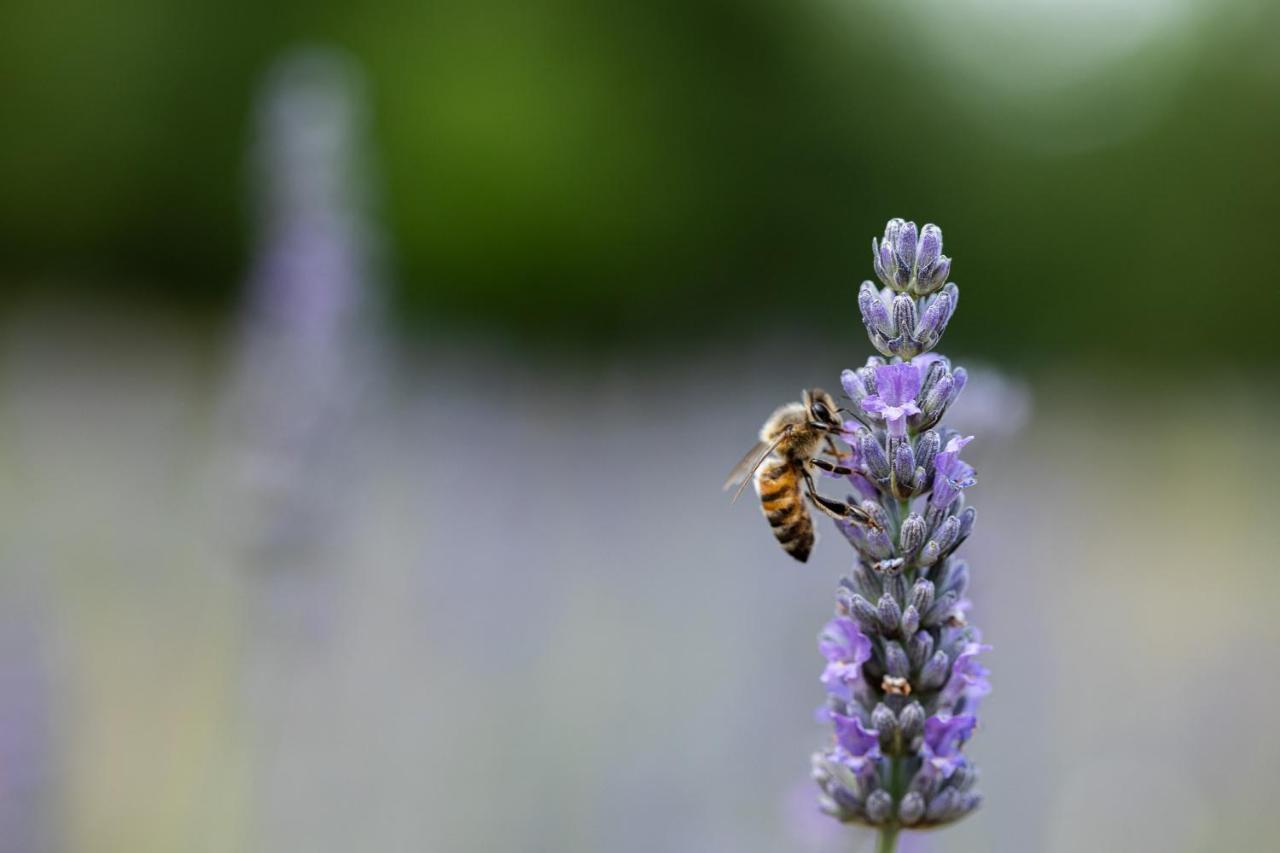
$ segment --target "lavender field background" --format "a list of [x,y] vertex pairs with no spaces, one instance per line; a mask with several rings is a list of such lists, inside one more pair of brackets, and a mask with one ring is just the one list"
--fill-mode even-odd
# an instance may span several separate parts
[[[755,509],[728,505],[717,485],[751,422],[800,380],[756,358],[683,366],[678,382],[656,366],[616,363],[592,373],[515,363],[490,349],[393,351],[374,380],[380,394],[342,443],[351,455],[315,459],[316,468],[342,465],[344,507],[302,542],[279,545],[274,563],[249,554],[236,532],[279,511],[219,476],[237,465],[209,425],[227,352],[218,337],[170,318],[114,318],[67,305],[31,307],[7,321],[3,365],[4,645],[0,724],[4,848],[15,850],[853,850],[861,837],[815,814],[805,761],[820,736],[814,638],[847,553],[822,546],[803,568],[777,554]],[[988,805],[926,850],[1174,850],[1259,849],[1277,828],[1267,801],[1280,747],[1266,732],[1275,701],[1274,530],[1267,518],[1280,461],[1265,437],[1271,410],[1249,401],[1247,385],[1220,387],[1225,417],[1174,391],[1129,408],[1125,390],[1058,375],[1036,377],[1034,414],[1016,435],[988,438],[979,458],[982,527],[968,548],[997,687],[972,750],[984,768]],[[1207,501],[1205,483],[1231,484]]]
[[[1275,12],[1253,2],[1043,6],[929,3],[913,11],[825,3],[606,7],[444,1],[427,9],[296,8],[284,24],[145,3],[106,27],[20,1],[0,11],[0,119],[0,364],[0,853],[435,851],[819,853],[872,850],[873,835],[819,815],[807,760],[823,739],[817,639],[850,552],[827,525],[807,566],[785,557],[750,499],[732,505],[719,486],[772,408],[870,355],[853,299],[875,228],[895,214],[943,224],[965,296],[947,336],[972,378],[952,413],[978,471],[976,532],[964,546],[995,688],[969,751],[983,771],[984,808],[952,829],[903,837],[904,853],[1266,850],[1276,846],[1280,624],[1276,617],[1280,452],[1269,234],[1276,215],[1279,74],[1263,43]],[[63,61],[40,47],[65,40],[87,49]],[[895,91],[920,120],[894,121]],[[195,32],[223,51],[186,51]]]

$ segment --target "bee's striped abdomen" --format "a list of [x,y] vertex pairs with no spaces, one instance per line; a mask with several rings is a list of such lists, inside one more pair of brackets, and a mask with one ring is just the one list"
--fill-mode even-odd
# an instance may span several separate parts
[[806,562],[814,543],[814,535],[812,521],[804,503],[799,475],[793,464],[785,460],[770,459],[758,470],[755,479],[755,486],[761,500],[762,508],[775,536],[786,552],[801,562]]

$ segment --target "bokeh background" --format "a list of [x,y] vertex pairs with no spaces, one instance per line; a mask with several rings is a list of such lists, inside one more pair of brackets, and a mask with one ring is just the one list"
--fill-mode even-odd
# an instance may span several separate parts
[[829,529],[806,567],[782,556],[750,501],[730,506],[718,486],[771,408],[871,353],[856,316],[855,285],[871,275],[869,242],[891,215],[941,223],[964,298],[942,348],[974,371],[954,422],[977,435],[979,528],[966,547],[996,688],[970,751],[983,767],[987,806],[959,827],[906,841],[913,851],[1199,851],[1271,849],[1277,842],[1277,575],[1277,274],[1273,256],[1280,201],[1280,8],[1264,0],[987,2],[444,0],[376,4],[5,0],[0,16],[0,851],[845,851],[871,848],[870,836],[815,814],[807,755],[820,744],[817,636],[850,553]]

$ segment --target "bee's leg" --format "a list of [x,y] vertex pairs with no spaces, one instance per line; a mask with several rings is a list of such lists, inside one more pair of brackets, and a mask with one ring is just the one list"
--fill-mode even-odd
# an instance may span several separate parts
[[824,436],[825,442],[828,448],[826,452],[838,461],[842,461],[852,457],[853,453],[840,451],[836,445],[834,440],[830,434]]
[[826,472],[840,476],[847,476],[857,472],[855,470],[841,465],[836,465],[823,459],[817,458],[809,459],[810,464]]
[[850,521],[860,523],[867,523],[871,518],[860,508],[842,501],[830,499],[818,493],[811,474],[805,470],[804,475],[807,494],[811,501],[818,509],[834,519],[840,521]]

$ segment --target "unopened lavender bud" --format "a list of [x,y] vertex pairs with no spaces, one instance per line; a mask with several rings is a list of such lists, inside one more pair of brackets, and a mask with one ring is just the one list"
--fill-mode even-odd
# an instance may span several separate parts
[[920,230],[916,259],[917,268],[923,269],[933,265],[941,255],[942,243],[942,231],[936,224],[928,223]]
[[841,788],[847,791],[847,795],[840,800],[848,809],[855,812],[860,809],[866,797],[874,788],[874,781],[866,775],[846,773],[840,778]]
[[952,816],[956,809],[958,794],[954,788],[944,788],[931,799],[926,810],[926,815],[930,821],[940,821]]
[[886,480],[890,474],[890,465],[884,449],[876,438],[869,431],[863,430],[859,432],[859,449],[868,470],[876,480]]
[[911,591],[910,605],[922,613],[927,612],[933,604],[935,592],[934,584],[928,580],[923,578],[916,581]]
[[872,559],[877,561],[881,561],[887,558],[892,554],[893,546],[886,527],[881,526],[866,530],[864,535],[863,548],[864,553]]
[[873,238],[873,265],[877,275],[884,284],[889,287],[896,287],[896,278],[897,264],[894,252],[894,248],[899,230],[905,223],[901,218],[890,219],[886,226],[883,238],[879,243]]
[[927,531],[923,517],[913,512],[903,521],[899,536],[899,551],[905,555],[910,555],[923,544]]
[[882,530],[888,529],[889,523],[888,515],[883,508],[878,502],[870,500],[865,500],[859,506],[868,516],[873,526],[880,528]]
[[862,381],[867,390],[868,395],[877,393],[877,385],[875,377],[875,368],[884,366],[885,360],[877,356],[874,356],[867,359],[867,364],[855,370],[858,376]]
[[953,515],[947,517],[940,526],[934,537],[939,547],[941,552],[946,552],[956,541],[959,535],[960,527],[959,519]]
[[865,805],[867,818],[874,824],[883,824],[890,818],[893,808],[893,801],[891,795],[883,789],[876,789],[867,799]]
[[865,598],[860,595],[854,594],[850,602],[850,613],[863,631],[870,633],[878,633],[880,629],[879,610]]
[[957,598],[963,596],[965,588],[969,586],[969,564],[963,560],[952,560],[951,565],[947,565],[947,577],[942,586],[943,592],[954,593]]
[[933,654],[922,668],[918,680],[918,686],[922,689],[937,689],[945,683],[950,670],[950,661],[945,651],[939,650]]
[[960,528],[959,533],[959,539],[962,541],[969,536],[975,524],[977,511],[975,507],[968,507],[960,514],[959,519]]
[[834,799],[823,791],[820,791],[817,797],[817,805],[819,811],[836,819],[842,822],[848,821],[851,817],[845,810],[838,805]]
[[928,223],[921,232],[917,249],[915,279],[913,287],[913,291],[921,296],[935,291],[945,283],[950,270],[950,260],[941,254],[942,244],[941,228]]
[[907,678],[911,671],[911,665],[907,654],[901,645],[895,641],[885,643],[885,664],[888,674],[897,678]]
[[926,631],[919,631],[908,641],[907,652],[914,668],[920,668],[932,656],[934,648],[934,641],[932,635]]
[[901,609],[897,601],[887,593],[878,602],[878,616],[882,630],[889,633],[893,633],[897,630],[902,616]]
[[931,347],[941,336],[945,329],[950,313],[949,296],[945,293],[937,295],[931,300],[914,330],[914,337],[927,347]]
[[885,366],[885,359],[878,356],[870,356],[862,367],[856,369],[857,374],[862,380],[869,393],[876,393],[877,387],[875,376],[876,368]]
[[879,292],[871,282],[865,281],[861,286],[858,296],[858,305],[864,322],[868,328],[888,336],[895,334],[891,318]]
[[905,487],[908,493],[915,478],[915,458],[911,444],[907,439],[901,438],[894,449],[893,466],[893,477],[900,489]]
[[941,549],[937,541],[929,540],[921,551],[917,561],[920,565],[925,567],[933,565],[939,558],[941,553]]
[[917,314],[915,301],[912,297],[905,294],[898,294],[893,301],[893,320],[897,336],[909,340],[917,325]]
[[917,227],[914,222],[907,221],[900,225],[894,240],[894,253],[899,269],[905,268],[909,273],[914,270],[916,262],[918,235]]
[[919,628],[920,622],[920,612],[914,605],[909,605],[904,609],[900,627],[901,634],[905,637],[912,637]]
[[879,331],[874,329],[868,329],[868,336],[869,340],[876,350],[888,356],[894,355],[898,347],[892,342],[890,338]]
[[919,791],[910,791],[901,800],[898,810],[898,819],[904,826],[912,826],[918,823],[924,816],[926,808],[925,800]]
[[878,733],[881,747],[887,751],[894,749],[894,742],[898,734],[899,726],[897,717],[893,711],[883,703],[878,703],[871,714],[871,726]]
[[852,591],[859,593],[868,600],[877,599],[882,591],[879,581],[862,561],[856,561],[847,580]]
[[975,785],[979,775],[977,770],[972,765],[965,763],[955,768],[954,772],[949,781],[951,786],[962,792],[966,791]]
[[898,724],[904,742],[910,747],[913,740],[922,734],[926,717],[924,709],[920,702],[914,700],[905,706],[898,716]]
[[920,267],[917,272],[913,293],[923,296],[933,293],[946,284],[951,266],[951,259],[943,256],[927,267]]
[[[959,288],[953,283],[948,283],[942,288],[942,292],[948,295],[949,299],[949,312],[948,321],[954,315],[958,306],[959,296]],[[948,259],[947,266],[947,273],[949,273],[950,263]]]
[[906,601],[906,580],[901,573],[887,575],[884,579],[884,591],[892,596],[894,601]]
[[952,396],[953,380],[952,375],[948,374],[942,376],[929,391],[921,405],[922,412],[921,417],[926,423],[933,423],[941,418]]
[[959,367],[952,372],[953,386],[948,405],[954,403],[967,382],[967,372],[963,367]]
[[958,595],[952,590],[944,593],[937,598],[931,608],[923,614],[922,624],[929,628],[938,625],[950,617],[952,610],[958,601]]
[[917,441],[915,450],[917,465],[924,469],[928,478],[932,479],[936,457],[942,446],[941,436],[938,432],[931,430],[921,435]]
[[920,390],[917,396],[917,401],[922,403],[929,391],[941,377],[949,372],[949,362],[944,358],[940,356],[931,361],[922,379]]
[[846,393],[855,404],[860,400],[867,395],[868,392],[859,375],[854,370],[846,369],[841,373],[841,384]]
[[911,782],[909,788],[910,791],[917,792],[924,798],[926,802],[937,792],[940,787],[942,782],[942,778],[940,774],[930,773],[916,773]]

